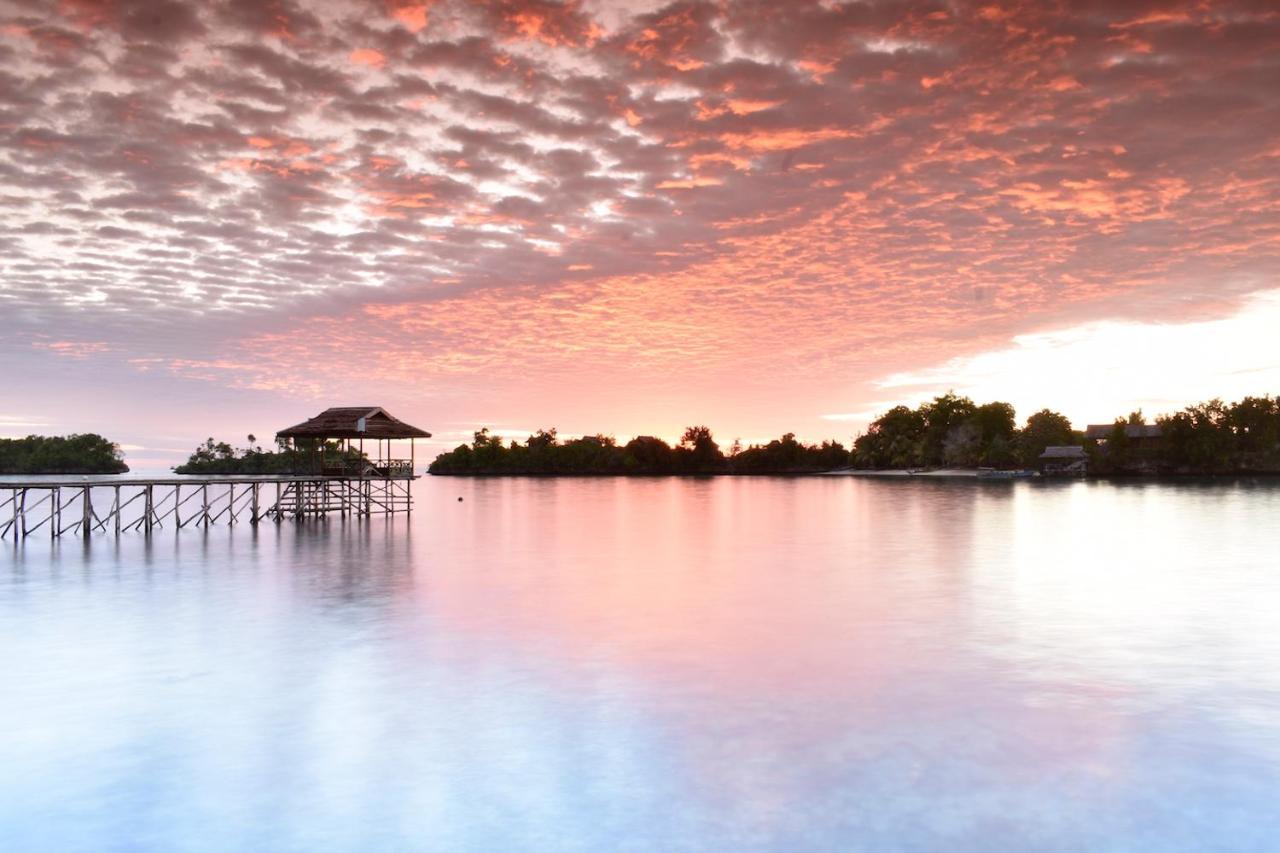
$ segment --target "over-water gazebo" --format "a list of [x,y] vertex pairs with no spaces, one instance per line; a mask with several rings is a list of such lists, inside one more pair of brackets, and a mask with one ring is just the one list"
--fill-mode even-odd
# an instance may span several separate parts
[[[321,460],[325,473],[350,474],[353,461],[358,458],[359,473],[388,477],[413,476],[415,467],[415,438],[431,438],[431,433],[397,419],[380,407],[332,407],[304,422],[279,431],[275,438],[286,440],[297,448],[299,439],[322,452],[328,442],[338,442],[346,451],[336,464]],[[410,442],[409,459],[392,458],[392,440],[406,440]],[[368,462],[364,461],[365,439],[375,442],[375,457]],[[356,458],[352,451],[359,451]]]

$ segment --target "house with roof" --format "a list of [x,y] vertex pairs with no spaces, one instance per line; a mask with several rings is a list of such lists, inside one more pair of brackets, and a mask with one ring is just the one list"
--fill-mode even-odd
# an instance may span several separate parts
[[1136,473],[1143,474],[1156,473],[1163,466],[1166,443],[1162,427],[1155,424],[1114,423],[1089,425],[1085,432],[1086,453],[1105,469],[1118,473]]
[[1043,476],[1082,477],[1087,474],[1088,466],[1088,458],[1083,446],[1076,445],[1066,446],[1049,446],[1038,456],[1040,471]]

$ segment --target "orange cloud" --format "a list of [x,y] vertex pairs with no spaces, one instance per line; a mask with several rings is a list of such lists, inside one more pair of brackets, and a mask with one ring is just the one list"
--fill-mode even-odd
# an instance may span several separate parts
[[390,7],[390,16],[411,32],[416,34],[425,28],[428,24],[429,4],[423,3],[401,2],[391,2]]
[[684,189],[713,186],[719,186],[724,182],[718,178],[706,177],[694,177],[685,179],[672,179],[661,182],[657,186],[658,189]]
[[822,83],[825,77],[833,72],[836,69],[834,63],[828,62],[824,62],[808,59],[796,61],[797,67],[808,72],[814,82]]
[[839,128],[825,128],[814,130],[788,129],[778,130],[764,130],[752,133],[723,133],[719,138],[731,148],[763,152],[791,150],[830,140],[854,137],[860,135],[857,131]]
[[380,68],[384,66],[386,61],[385,55],[376,49],[366,48],[353,50],[349,55],[349,59],[352,63],[371,67]]
[[736,115],[746,116],[756,112],[768,110],[781,105],[783,102],[779,100],[760,100],[736,99],[728,101],[727,105],[729,110]]

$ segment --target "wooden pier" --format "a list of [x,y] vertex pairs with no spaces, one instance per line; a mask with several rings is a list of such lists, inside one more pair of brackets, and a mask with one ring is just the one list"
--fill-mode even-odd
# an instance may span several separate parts
[[410,472],[368,477],[318,476],[246,477],[220,476],[98,480],[51,479],[0,483],[0,537],[17,540],[41,533],[55,539],[67,535],[89,536],[96,531],[118,534],[131,531],[152,532],[156,530],[245,522],[252,524],[337,516],[356,518],[412,512],[411,482],[417,478]]
[[[19,540],[40,532],[54,539],[70,534],[87,537],[96,531],[120,533],[227,523],[297,520],[335,516],[364,517],[411,512],[415,439],[431,437],[431,433],[396,419],[380,406],[333,407],[308,420],[278,432],[276,440],[309,457],[308,474],[260,476],[210,474],[152,479],[124,479],[52,478],[0,483],[0,538]],[[409,441],[409,459],[392,458],[393,441]],[[365,453],[365,439],[372,443],[373,457]]]

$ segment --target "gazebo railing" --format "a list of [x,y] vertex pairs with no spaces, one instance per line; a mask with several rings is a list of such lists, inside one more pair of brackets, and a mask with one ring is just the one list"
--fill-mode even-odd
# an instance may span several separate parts
[[414,475],[414,463],[408,459],[354,459],[347,457],[327,458],[322,461],[321,472],[329,476],[351,476],[408,477]]

